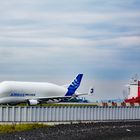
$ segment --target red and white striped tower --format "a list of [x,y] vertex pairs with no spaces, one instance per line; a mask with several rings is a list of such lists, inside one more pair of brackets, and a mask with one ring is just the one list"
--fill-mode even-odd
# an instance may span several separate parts
[[138,97],[140,97],[140,81],[138,81]]
[[125,102],[134,103],[140,103],[140,80],[139,82],[138,77],[136,74],[135,77],[132,78],[128,87],[129,92],[128,99],[125,100]]

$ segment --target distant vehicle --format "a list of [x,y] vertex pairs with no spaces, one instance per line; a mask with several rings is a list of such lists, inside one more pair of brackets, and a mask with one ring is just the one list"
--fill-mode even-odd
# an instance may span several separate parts
[[15,105],[21,103],[28,103],[28,105],[35,105],[43,103],[54,102],[59,102],[64,100],[68,100],[76,97],[82,95],[92,94],[93,93],[93,89],[88,93],[82,93],[84,94],[79,93],[76,91],[77,89],[80,85],[83,75],[84,74],[78,74],[77,76],[69,86],[59,86],[55,84],[50,83],[32,82],[27,82],[9,81],[5,81],[0,83],[0,104],[4,104]]

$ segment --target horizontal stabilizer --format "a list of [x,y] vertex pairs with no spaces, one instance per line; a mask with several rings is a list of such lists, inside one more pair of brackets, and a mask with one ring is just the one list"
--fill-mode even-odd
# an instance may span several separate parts
[[89,89],[88,95],[90,95],[90,96],[94,94],[94,89],[95,88],[91,87]]

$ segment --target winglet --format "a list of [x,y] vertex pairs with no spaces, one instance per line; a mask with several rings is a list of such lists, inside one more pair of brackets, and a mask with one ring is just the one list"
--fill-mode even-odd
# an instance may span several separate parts
[[90,96],[94,94],[94,89],[95,88],[91,87],[89,89],[88,95]]
[[78,74],[77,76],[71,84],[69,85],[68,90],[65,96],[72,96],[80,85],[83,75],[84,74]]

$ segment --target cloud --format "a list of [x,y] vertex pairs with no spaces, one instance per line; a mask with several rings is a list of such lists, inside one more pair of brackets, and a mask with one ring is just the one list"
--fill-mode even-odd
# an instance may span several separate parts
[[[1,67],[0,72],[0,80],[8,79],[36,81],[41,80],[45,81],[46,79],[63,83],[72,76],[80,72],[83,72],[87,78],[83,86],[83,92],[90,85],[85,83],[89,80],[92,84],[94,78],[98,84],[95,84],[98,89],[97,91],[99,96],[101,97],[104,91],[110,96],[115,97],[114,95],[111,96],[111,92],[115,90],[115,91],[120,93],[119,87],[122,80],[126,80],[130,75],[138,71],[138,73],[140,68],[139,64],[140,60],[139,54],[140,50],[139,48],[140,42],[140,14],[139,10],[140,2],[137,0],[124,1],[118,0],[107,1],[103,0],[95,1],[97,0],[74,0],[68,1],[62,0],[58,1],[54,0],[50,1],[42,0],[43,1],[33,0],[26,0],[22,1],[14,0],[9,1],[2,1],[0,7],[0,63]],[[104,87],[108,86],[113,87],[108,89]],[[118,84],[118,89],[114,87]],[[100,88],[100,85],[105,88]]]

